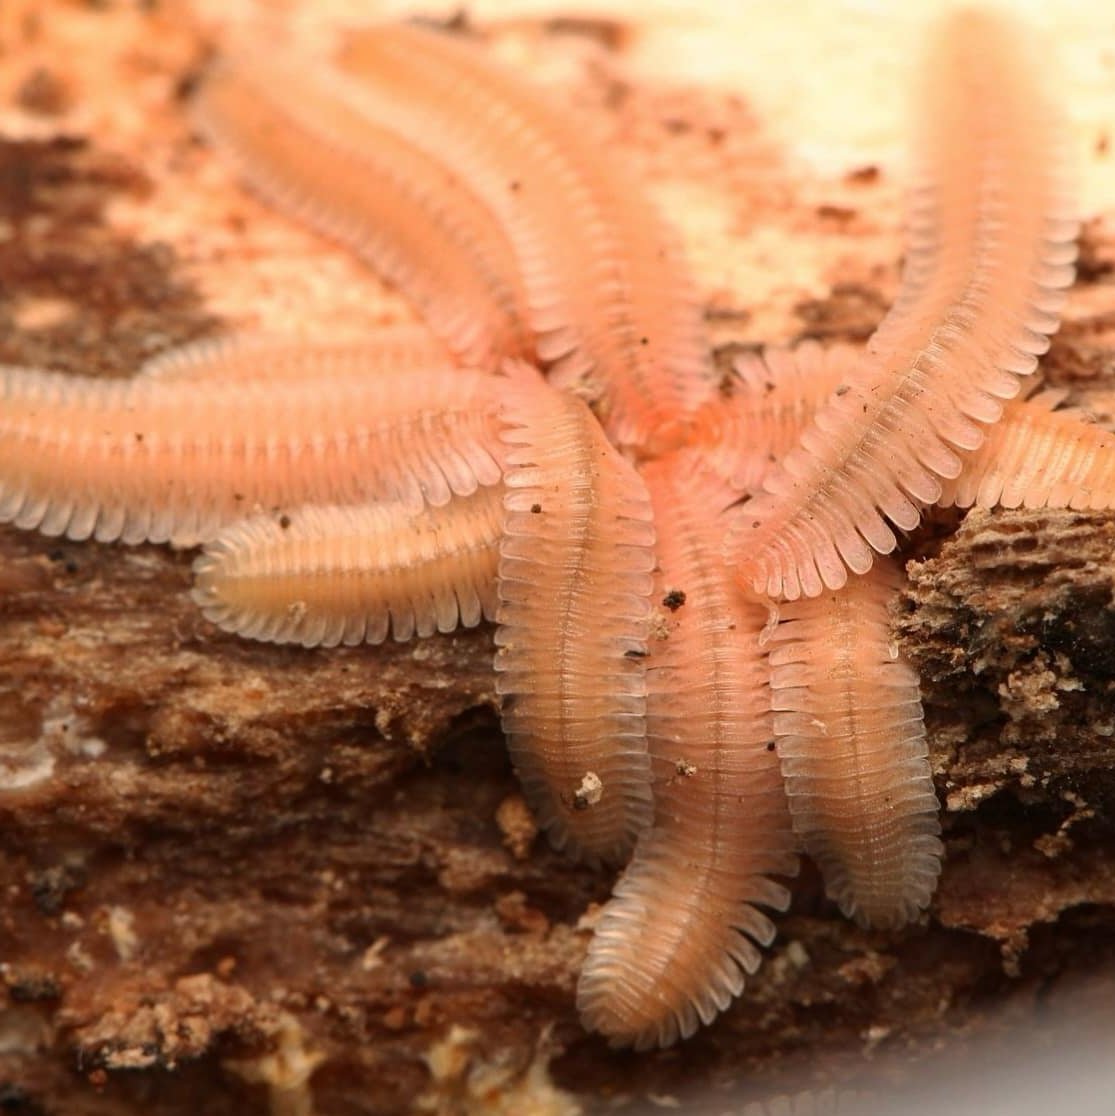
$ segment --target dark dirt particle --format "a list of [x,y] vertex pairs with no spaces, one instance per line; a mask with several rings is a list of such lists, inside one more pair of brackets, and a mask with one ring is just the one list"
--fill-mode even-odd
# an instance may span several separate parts
[[616,51],[622,48],[630,36],[630,30],[625,24],[617,20],[590,16],[557,16],[546,21],[545,29],[548,34],[574,36],[593,40],[609,51]]
[[23,1086],[9,1081],[2,1081],[0,1085],[0,1112],[9,1113],[20,1116],[43,1116],[44,1110],[32,1100]]
[[25,968],[11,968],[4,975],[10,998],[15,1002],[24,1003],[58,999],[61,994],[59,982],[53,973],[29,966]]
[[476,33],[475,27],[470,19],[467,7],[462,5],[441,17],[420,15],[415,17],[413,22],[418,25],[440,30],[464,37],[473,37]]
[[686,603],[686,594],[683,590],[677,589],[671,589],[666,593],[662,599],[662,605],[674,613]]
[[846,224],[850,222],[859,214],[855,208],[828,203],[824,203],[816,207],[816,214],[819,219],[831,221],[840,224]]
[[62,908],[69,893],[82,885],[84,874],[66,865],[54,865],[35,873],[30,880],[31,894],[37,908],[45,915],[56,915]]
[[805,326],[805,335],[818,340],[840,338],[864,341],[875,329],[886,312],[887,305],[880,292],[857,283],[835,284],[829,298],[822,300],[810,299],[799,302],[793,309]]
[[880,168],[872,163],[851,169],[845,176],[845,182],[851,185],[868,185],[873,184],[879,180],[881,176]]
[[61,114],[69,106],[71,99],[69,91],[63,81],[51,71],[42,67],[36,67],[26,76],[17,89],[15,95],[16,104],[24,110],[46,116],[55,116]]
[[[744,325],[752,319],[753,313],[750,309],[723,301],[711,301],[705,308],[704,316],[706,321],[717,323],[726,323]],[[730,342],[723,346],[718,346],[714,351],[714,359],[719,355],[719,351],[729,345],[733,345],[739,348],[754,349],[754,346],[736,342]]]
[[1104,279],[1115,271],[1115,253],[1109,240],[1105,242],[1100,219],[1093,219],[1084,223],[1079,240],[1079,250],[1076,263],[1078,279],[1084,282],[1094,282]]
[[[104,207],[115,196],[148,197],[152,188],[149,179],[132,162],[69,137],[42,141],[0,141],[0,207],[11,232],[0,244],[0,361],[91,375],[130,375],[158,350],[199,337],[214,325],[192,285],[177,277],[177,256],[167,244],[136,242],[110,229],[103,220]],[[25,326],[27,307],[38,303],[65,306],[65,313],[51,316],[33,328]]]

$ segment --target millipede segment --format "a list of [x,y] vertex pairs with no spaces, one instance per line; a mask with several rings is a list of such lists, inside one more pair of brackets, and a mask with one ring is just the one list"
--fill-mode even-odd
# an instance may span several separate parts
[[500,549],[495,669],[510,752],[528,800],[555,847],[590,862],[622,863],[651,819],[651,778],[646,739],[646,659],[655,535],[646,487],[631,465],[610,445],[583,401],[548,387],[530,369],[520,369],[505,398],[507,461],[504,537]]
[[795,843],[772,740],[768,667],[758,637],[767,621],[767,610],[742,601],[719,554],[722,527],[736,496],[693,451],[682,451],[641,469],[652,500],[659,539],[654,594],[656,618],[647,661],[647,729],[654,774],[655,810],[653,826],[640,837],[635,854],[598,922],[578,988],[578,1005],[585,1025],[604,1034],[615,1044],[643,1049],[684,1039],[727,1007],[761,963],[761,948],[771,943],[776,929],[766,911],[784,911],[790,896],[780,878],[797,873]]
[[764,486],[727,546],[743,583],[756,593],[787,600],[842,587],[850,572],[861,574],[896,545],[895,529],[910,530],[919,522],[921,507],[940,498],[943,482],[960,475],[965,455],[975,452],[1050,342],[1073,271],[1077,226],[1066,181],[1066,160],[1056,116],[1039,84],[1042,63],[1008,20],[991,12],[962,11],[941,22],[923,68],[920,159],[924,169],[911,201],[905,272],[898,298],[845,385],[823,406]]

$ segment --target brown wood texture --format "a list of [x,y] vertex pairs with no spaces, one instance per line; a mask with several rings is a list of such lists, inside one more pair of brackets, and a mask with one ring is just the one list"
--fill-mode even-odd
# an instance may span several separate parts
[[[190,553],[62,542],[0,529],[0,1104],[5,1112],[101,1116],[148,1113],[391,1114],[635,1110],[650,1097],[683,1098],[735,1084],[749,1097],[782,1082],[859,1081],[868,1054],[914,1065],[934,1048],[1000,1032],[1006,1020],[1039,1026],[1042,1004],[1070,996],[1092,1015],[1115,1008],[1115,517],[1106,513],[939,513],[908,544],[909,582],[896,613],[896,639],[920,671],[947,853],[941,885],[925,924],[894,934],[864,931],[841,919],[807,867],[766,964],[728,1015],[678,1049],[640,1056],[617,1054],[579,1028],[572,997],[595,904],[607,898],[612,877],[567,862],[534,839],[494,717],[491,630],[380,648],[317,652],[261,646],[218,633],[188,600]],[[175,6],[13,2],[0,5],[0,361],[119,376],[170,345],[224,329],[295,324],[315,336],[352,336],[407,313],[355,260],[252,200],[190,131],[183,99],[220,32]],[[627,74],[623,52],[637,37],[624,21],[512,20],[492,27],[492,47],[524,62],[594,117],[684,231],[720,361],[761,340],[864,338],[896,288],[901,175],[890,164],[864,163],[828,175],[800,166],[736,92]],[[1045,365],[1048,380],[1110,422],[1115,400],[1115,197],[1087,214],[1079,288]]]

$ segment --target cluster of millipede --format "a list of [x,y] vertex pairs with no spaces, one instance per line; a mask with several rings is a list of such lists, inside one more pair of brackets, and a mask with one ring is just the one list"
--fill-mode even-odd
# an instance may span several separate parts
[[351,247],[414,303],[428,327],[385,330],[356,345],[259,339],[211,341],[160,356],[124,383],[14,368],[0,369],[0,519],[57,536],[198,545],[195,598],[214,623],[253,638],[321,647],[410,638],[494,619],[503,724],[525,795],[554,845],[587,862],[627,866],[599,919],[577,993],[583,1021],[618,1045],[668,1045],[725,1009],[759,964],[802,850],[814,858],[841,910],[866,926],[901,927],[929,905],[942,854],[917,678],[890,642],[886,609],[901,575],[890,554],[929,504],[1108,507],[1115,493],[1112,437],[1019,387],[1047,346],[1073,273],[1076,234],[1053,110],[1037,86],[1025,39],[999,17],[971,12],[950,17],[934,32],[926,61],[906,260],[899,299],[864,349],[808,343],[744,357],[727,385],[713,372],[698,298],[677,241],[637,186],[568,112],[459,37],[405,24],[350,33],[328,64],[269,49],[232,51],[209,72],[194,103],[202,130],[262,195]]

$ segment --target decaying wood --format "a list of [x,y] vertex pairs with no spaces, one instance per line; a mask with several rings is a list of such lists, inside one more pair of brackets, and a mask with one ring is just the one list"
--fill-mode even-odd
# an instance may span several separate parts
[[[494,716],[489,629],[410,644],[316,652],[251,644],[216,632],[188,600],[190,552],[63,543],[5,528],[0,539],[0,1108],[13,1112],[395,1114],[420,1110],[563,1112],[736,1082],[751,1097],[779,1079],[847,1081],[860,1075],[864,1051],[893,1051],[914,1062],[935,1043],[982,1032],[989,1011],[1033,1023],[1039,1005],[1084,973],[1095,1004],[1115,1005],[1115,517],[1105,513],[942,513],[909,543],[909,584],[895,614],[896,639],[921,672],[936,785],[944,806],[945,871],[927,923],[896,934],[864,932],[840,918],[807,868],[770,956],[738,1005],[679,1050],[618,1056],[579,1028],[572,996],[596,904],[613,881],[549,852],[524,811]],[[52,5],[60,31],[17,2],[24,19],[0,20],[0,360],[125,375],[154,352],[218,328],[281,319],[287,286],[318,311],[347,284],[367,282],[370,301],[318,328],[355,327],[401,314],[356,266],[244,197],[189,135],[176,93],[200,60],[198,34],[169,15]],[[720,359],[763,338],[865,337],[894,291],[893,183],[877,170],[800,192],[733,101],[691,91],[633,87],[615,75],[611,25],[557,24],[530,29],[527,41],[593,74],[578,93],[668,193],[682,164],[719,167],[728,186],[773,175],[725,205],[738,240],[764,221],[824,245],[826,294],[801,293],[780,337],[770,337],[762,306],[708,268],[699,231],[691,239]],[[1046,365],[1048,379],[1110,421],[1115,370],[1115,236],[1111,213],[1087,225],[1081,291]],[[136,90],[135,117],[111,117],[63,46],[95,34],[113,79]]]

